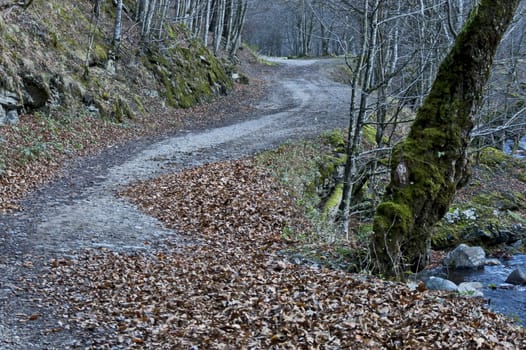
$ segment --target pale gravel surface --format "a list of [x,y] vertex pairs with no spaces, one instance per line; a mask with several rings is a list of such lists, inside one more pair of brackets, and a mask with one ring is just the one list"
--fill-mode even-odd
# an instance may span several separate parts
[[[143,214],[134,206],[115,195],[118,190],[133,182],[154,177],[160,174],[200,165],[205,163],[238,158],[272,148],[291,140],[313,136],[325,130],[346,126],[348,115],[348,98],[350,94],[348,87],[328,79],[328,72],[336,60],[275,60],[282,65],[270,79],[271,93],[256,105],[258,118],[252,115],[234,124],[202,131],[182,131],[177,135],[154,142],[140,142],[110,149],[97,156],[76,161],[65,170],[66,176],[31,195],[24,202],[25,211],[0,217],[0,349],[59,349],[73,347],[80,336],[75,330],[46,334],[45,329],[57,327],[57,320],[48,306],[40,302],[39,296],[21,288],[26,284],[20,280],[39,281],[39,274],[46,269],[50,258],[75,257],[79,250],[102,248],[130,251],[160,249],[166,244],[173,246],[191,244],[173,231],[166,229],[155,219]],[[40,314],[38,320],[21,322],[25,315]],[[24,267],[29,261],[34,267]]]

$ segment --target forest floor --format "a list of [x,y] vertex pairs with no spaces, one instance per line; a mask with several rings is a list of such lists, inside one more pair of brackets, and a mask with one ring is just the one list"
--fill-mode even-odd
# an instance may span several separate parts
[[64,161],[59,157],[29,164],[23,171],[11,172],[2,186],[3,210],[20,206],[23,210],[0,214],[0,349],[132,348],[171,349],[245,349],[436,348],[526,348],[526,331],[513,325],[510,320],[487,310],[484,301],[420,289],[371,277],[318,267],[291,264],[282,252],[293,243],[282,240],[283,230],[304,225],[301,209],[265,168],[256,165],[250,156],[289,141],[318,135],[324,131],[346,126],[349,88],[328,78],[334,60],[296,60],[276,66],[251,65],[245,67],[255,85],[239,86],[233,94],[211,104],[177,114],[152,116],[148,129],[98,125],[92,129],[93,145],[82,148],[94,154]]

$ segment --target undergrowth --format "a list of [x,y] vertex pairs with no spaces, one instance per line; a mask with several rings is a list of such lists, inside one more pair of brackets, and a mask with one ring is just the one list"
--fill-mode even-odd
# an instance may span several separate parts
[[365,252],[370,231],[370,224],[365,223],[355,223],[355,236],[350,240],[339,234],[337,223],[328,220],[323,208],[327,198],[322,198],[319,192],[320,182],[324,182],[324,177],[333,175],[324,173],[328,162],[333,160],[335,149],[341,146],[343,138],[341,130],[333,130],[316,139],[300,141],[283,145],[274,150],[263,153],[257,156],[257,162],[271,171],[281,184],[295,199],[297,205],[301,208],[308,223],[308,229],[300,231],[287,226],[282,235],[285,240],[293,242],[293,248],[288,252],[294,260],[319,264],[333,268],[355,271],[360,270]]

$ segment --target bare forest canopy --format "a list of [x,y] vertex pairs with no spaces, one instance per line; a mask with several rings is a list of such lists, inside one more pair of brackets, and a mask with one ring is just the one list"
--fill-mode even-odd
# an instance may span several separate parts
[[[450,48],[477,1],[473,0],[361,0],[357,1],[341,0],[249,0],[246,22],[242,38],[261,53],[269,56],[310,57],[342,55],[355,59],[365,58],[359,68],[349,59],[350,75],[358,75],[358,83],[362,88],[368,85],[367,92],[372,95],[367,108],[369,117],[373,117],[379,106],[386,110],[408,106],[414,109],[421,104],[437,72],[440,63]],[[505,36],[495,59],[492,77],[475,124],[472,135],[497,145],[509,138],[515,138],[523,133],[526,122],[526,58],[525,1],[521,1],[515,20]],[[374,99],[381,88],[392,103],[381,106]],[[371,59],[370,74],[365,75],[367,59]]]

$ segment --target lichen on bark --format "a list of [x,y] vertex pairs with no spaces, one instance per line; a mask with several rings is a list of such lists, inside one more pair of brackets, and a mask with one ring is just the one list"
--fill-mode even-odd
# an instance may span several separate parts
[[418,271],[427,265],[430,239],[430,228],[446,213],[457,189],[465,184],[470,175],[470,168],[466,153],[473,125],[472,112],[476,109],[489,75],[492,61],[501,38],[512,19],[520,0],[482,0],[469,17],[463,29],[459,34],[450,52],[442,62],[430,92],[417,112],[416,118],[406,139],[395,147],[392,157],[391,180],[382,203],[377,208],[374,220],[374,233],[370,248],[374,263],[374,271],[383,275],[401,277],[406,270]]

